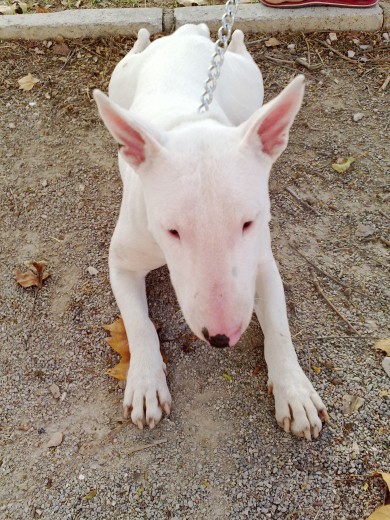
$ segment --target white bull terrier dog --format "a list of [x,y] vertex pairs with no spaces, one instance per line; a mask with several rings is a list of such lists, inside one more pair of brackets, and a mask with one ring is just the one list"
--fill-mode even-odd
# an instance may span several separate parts
[[301,105],[304,89],[304,76],[298,76],[272,101],[263,106],[263,87],[261,73],[245,47],[243,32],[235,31],[227,51],[216,91],[209,112],[200,115],[197,110],[214,47],[206,24],[182,26],[173,34],[150,43],[148,30],[141,29],[134,47],[115,68],[109,86],[109,98],[95,89],[94,96],[102,119],[119,145],[119,167],[124,187],[119,219],[111,241],[109,263],[111,284],[124,322],[131,349],[131,358],[124,398],[124,412],[140,429],[147,423],[151,429],[160,421],[163,413],[170,414],[171,398],[166,381],[166,367],[161,357],[157,332],[149,318],[145,289],[145,277],[149,271],[166,264],[182,311],[192,331],[200,338],[215,347],[234,346],[249,325],[254,307],[264,333],[265,358],[268,366],[269,388],[274,395],[277,421],[284,430],[305,438],[317,437],[327,416],[325,406],[299,365],[290,335],[282,282],[272,253],[269,228],[270,210],[268,183],[271,166],[287,146],[289,130]]

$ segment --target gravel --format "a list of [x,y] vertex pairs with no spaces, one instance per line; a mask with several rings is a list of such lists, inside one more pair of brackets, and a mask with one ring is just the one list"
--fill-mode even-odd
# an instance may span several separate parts
[[[387,194],[388,159],[385,98],[378,89],[385,77],[379,61],[362,69],[331,56],[319,46],[324,65],[319,73],[309,73],[304,106],[293,129],[290,146],[276,166],[271,183],[274,247],[285,284],[291,327],[300,362],[327,405],[332,419],[316,442],[305,442],[282,432],[275,423],[273,399],[267,395],[261,331],[255,319],[238,347],[223,353],[194,340],[183,319],[165,268],[151,273],[148,284],[151,317],[162,327],[162,343],[168,359],[169,382],[174,404],[172,412],[154,431],[139,431],[121,419],[122,386],[104,373],[118,360],[104,340],[107,335],[100,325],[109,323],[119,314],[108,282],[107,253],[121,198],[114,145],[99,120],[89,92],[95,87],[106,89],[110,71],[131,42],[106,40],[68,43],[75,52],[67,64],[41,43],[0,43],[1,194],[0,216],[3,226],[1,246],[2,284],[0,375],[0,517],[6,519],[155,519],[256,518],[278,520],[362,520],[384,501],[385,486],[374,470],[389,471],[389,399],[382,391],[389,388],[389,377],[381,366],[383,354],[371,347],[377,338],[388,337],[387,249],[380,237],[388,239]],[[264,73],[267,99],[279,92],[293,72],[263,59],[264,53],[281,58],[292,44],[300,56],[308,47],[301,35],[277,35],[283,47],[266,51],[261,43],[250,47]],[[288,246],[292,241],[310,260],[346,284],[363,290],[368,296],[346,289],[317,272],[320,287],[361,335],[353,335],[315,290],[307,263]],[[39,292],[17,286],[13,272],[30,259],[47,260],[50,277]],[[347,394],[365,399],[362,407],[351,415],[343,414],[343,396]],[[340,156],[358,158],[344,175],[334,172],[330,165]],[[30,72],[40,80],[29,93],[18,90],[17,79]],[[319,217],[301,205],[284,190],[288,186],[317,209]],[[338,35],[334,43],[340,50],[351,48],[353,37]],[[56,432],[63,434],[62,444],[48,449],[47,444]],[[382,35],[360,35],[360,44],[371,44]],[[129,454],[133,449],[162,439],[167,442]],[[357,125],[350,115],[365,113]],[[314,60],[315,42],[308,39]]]

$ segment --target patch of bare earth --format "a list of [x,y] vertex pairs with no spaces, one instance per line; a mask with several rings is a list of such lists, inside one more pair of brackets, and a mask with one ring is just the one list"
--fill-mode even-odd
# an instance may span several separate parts
[[[109,323],[119,314],[108,281],[107,252],[121,197],[115,145],[98,118],[90,92],[96,87],[106,90],[110,72],[133,42],[112,40],[65,42],[62,52],[53,43],[0,43],[0,151],[1,217],[0,412],[0,518],[199,519],[245,518],[362,520],[385,500],[385,486],[373,471],[388,469],[389,379],[381,366],[382,354],[371,347],[377,338],[388,337],[388,254],[389,202],[388,91],[381,88],[389,71],[382,35],[346,35],[333,44],[344,56],[350,48],[368,59],[358,64],[347,62],[317,42],[324,34],[305,39],[296,35],[277,35],[282,45],[266,50],[262,36],[253,37],[249,47],[263,71],[267,100],[279,92],[302,67],[294,63],[298,55],[323,66],[319,71],[306,71],[307,89],[304,105],[293,128],[289,148],[275,166],[271,183],[274,247],[285,284],[291,326],[300,362],[327,405],[332,419],[316,442],[303,442],[281,431],[274,420],[273,397],[267,395],[261,331],[255,319],[237,348],[221,352],[195,341],[185,324],[164,268],[149,275],[150,314],[162,328],[163,345],[168,358],[169,381],[174,403],[172,414],[153,431],[141,431],[122,421],[122,388],[104,372],[118,360],[104,340],[103,323]],[[51,276],[40,291],[19,287],[14,280],[14,270],[28,260],[46,260]],[[364,405],[352,415],[344,415],[342,402],[345,394],[364,398]],[[357,158],[345,174],[336,173],[330,165],[342,156]],[[40,81],[29,91],[18,90],[18,79],[30,73]],[[59,447],[46,447],[55,431],[64,434]],[[335,313],[314,285],[312,268],[322,291],[342,316]],[[363,51],[352,39],[373,47]],[[296,250],[325,272],[312,267]],[[59,387],[59,396],[50,388],[53,383]],[[97,275],[91,275],[87,267],[96,268]],[[364,116],[354,122],[357,112]]]

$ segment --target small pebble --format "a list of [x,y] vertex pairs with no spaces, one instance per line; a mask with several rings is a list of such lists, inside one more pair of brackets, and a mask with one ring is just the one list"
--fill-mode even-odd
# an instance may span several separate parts
[[337,37],[336,33],[332,32],[333,33],[329,33],[329,38],[331,42],[337,41]]
[[353,116],[353,120],[356,122],[360,121],[364,116],[364,114],[362,113],[355,113]]
[[87,269],[88,273],[92,276],[96,276],[98,274],[98,270],[95,268],[91,266],[90,265]]

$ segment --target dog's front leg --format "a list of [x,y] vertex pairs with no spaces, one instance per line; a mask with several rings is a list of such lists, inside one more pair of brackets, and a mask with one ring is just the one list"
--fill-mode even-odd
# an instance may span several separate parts
[[264,334],[264,350],[268,371],[268,390],[274,394],[276,418],[280,426],[298,436],[305,436],[308,440],[312,436],[316,438],[322,428],[322,419],[327,419],[326,409],[321,399],[304,373],[299,364],[292,342],[287,316],[283,285],[274,258],[260,264],[257,276],[255,309]]
[[141,430],[146,422],[151,429],[161,420],[163,410],[168,415],[170,411],[171,397],[166,381],[166,367],[161,355],[158,336],[154,326],[148,316],[148,311],[145,288],[145,273],[133,272],[116,265],[114,255],[110,252],[110,276],[112,288],[123,319],[130,347],[131,356],[123,404],[125,417],[131,413],[131,419]]

